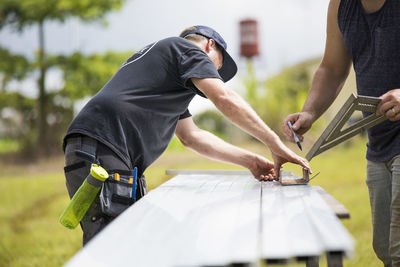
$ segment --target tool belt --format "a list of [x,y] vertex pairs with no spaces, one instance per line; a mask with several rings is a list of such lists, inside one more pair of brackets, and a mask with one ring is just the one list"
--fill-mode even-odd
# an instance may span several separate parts
[[[116,217],[124,211],[131,205],[147,193],[146,186],[145,176],[143,175],[134,179],[133,174],[133,170],[110,170],[106,169],[110,177],[103,183],[99,196],[101,209],[104,214],[112,217]],[[86,137],[84,142],[80,141],[82,146],[80,150],[75,150],[76,156],[91,163],[102,165],[97,157],[97,146],[99,143],[94,139]]]
[[[132,172],[124,170],[113,170],[109,172],[110,176],[103,185],[99,196],[101,208],[103,213],[109,216],[116,217],[124,211],[131,205],[147,193],[146,188],[145,176],[143,175],[136,180],[136,190],[131,190],[135,186],[133,183],[135,182],[132,175],[133,171]],[[132,194],[136,194],[133,197]]]

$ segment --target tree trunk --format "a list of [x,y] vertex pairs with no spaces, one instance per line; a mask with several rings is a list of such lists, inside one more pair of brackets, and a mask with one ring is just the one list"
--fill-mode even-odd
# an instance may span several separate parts
[[39,60],[40,76],[38,82],[39,89],[38,104],[38,127],[39,125],[38,134],[38,140],[39,150],[47,154],[48,150],[48,146],[46,141],[47,139],[47,124],[46,117],[47,113],[46,106],[47,106],[45,85],[46,69],[47,71],[46,60],[45,50],[44,41],[45,43],[44,36],[44,21],[39,21]]

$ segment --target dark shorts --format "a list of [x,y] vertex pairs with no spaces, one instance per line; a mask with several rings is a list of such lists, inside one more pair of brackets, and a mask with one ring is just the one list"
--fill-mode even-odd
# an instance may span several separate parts
[[[65,168],[66,186],[71,199],[81,185],[89,173],[91,165],[89,161],[84,160],[76,155],[75,151],[82,151],[90,154],[94,154],[99,161],[101,166],[105,169],[110,172],[117,170],[123,172],[132,172],[133,168],[131,166],[127,166],[116,154],[105,145],[89,137],[81,135],[75,135],[67,138],[65,150]],[[110,216],[103,213],[100,203],[100,199],[98,195],[94,202],[85,215],[81,222],[81,226],[83,231],[83,246],[85,244],[115,218],[115,216]],[[147,192],[145,178],[143,176],[138,179],[137,188],[136,201]]]

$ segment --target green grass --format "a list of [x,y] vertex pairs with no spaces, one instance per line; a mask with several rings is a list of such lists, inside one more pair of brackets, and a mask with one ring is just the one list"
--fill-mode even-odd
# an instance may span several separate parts
[[33,174],[21,175],[16,175],[12,177],[4,177],[0,178],[0,234],[1,238],[0,243],[0,266],[60,266],[70,258],[81,246],[81,230],[71,231],[65,228],[58,223],[58,217],[62,210],[68,203],[67,193],[64,187],[64,178],[62,173],[47,173],[43,175]]
[[6,154],[4,153],[14,152],[18,151],[21,147],[19,142],[16,140],[15,140],[8,138],[0,138],[0,154]]
[[[1,166],[0,179],[0,266],[62,266],[81,246],[81,237],[82,233],[80,229],[70,230],[60,225],[57,218],[69,201],[65,187],[64,178],[62,171],[63,162],[61,158],[48,162],[44,162],[24,168],[20,166]],[[353,258],[344,262],[345,266],[363,267],[368,266],[381,266],[371,247],[371,221],[368,194],[365,182],[365,140],[354,139],[351,146],[347,145],[341,145],[313,159],[311,163],[314,172],[322,172],[317,178],[312,181],[312,185],[319,185],[341,202],[348,208],[351,214],[351,219],[342,221],[356,241],[356,250]],[[241,169],[235,166],[207,160],[175,144],[146,171],[146,175],[149,189],[154,188],[171,177],[165,175],[165,169]],[[249,144],[243,147],[265,155],[266,149],[259,145]],[[320,266],[327,266],[323,260]]]

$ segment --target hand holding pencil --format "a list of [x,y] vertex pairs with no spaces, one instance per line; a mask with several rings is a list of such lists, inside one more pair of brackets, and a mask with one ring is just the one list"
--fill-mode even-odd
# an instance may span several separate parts
[[300,141],[295,132],[293,129],[293,127],[290,121],[288,121],[288,125],[293,135],[295,141],[300,150],[302,150],[302,147]]

